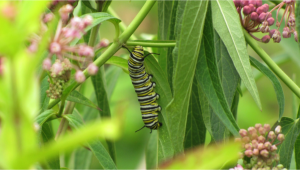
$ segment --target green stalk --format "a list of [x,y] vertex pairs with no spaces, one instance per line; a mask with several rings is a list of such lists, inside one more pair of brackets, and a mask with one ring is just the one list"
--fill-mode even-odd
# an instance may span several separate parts
[[285,84],[290,88],[299,99],[300,97],[300,88],[295,84],[293,80],[286,75],[280,68],[270,57],[257,43],[245,30],[244,33],[246,41],[251,47],[260,57],[269,67],[284,83]]
[[[113,42],[111,46],[109,46],[105,52],[97,59],[93,62],[99,67],[100,67],[111,57],[115,54],[130,37],[138,27],[152,8],[156,1],[148,0],[147,0],[142,8],[137,15],[133,20],[128,27],[121,35],[118,42]],[[56,99],[49,104],[48,109],[50,109],[57,104],[60,100],[61,99]],[[80,85],[79,83],[75,82],[70,85],[70,86],[75,87],[72,89],[74,89]],[[87,72],[87,68],[86,70],[85,68],[84,73],[87,79],[89,76]]]
[[163,42],[151,41],[127,41],[126,44],[126,46],[135,46],[140,45],[144,47],[160,47],[162,48],[167,47],[175,47],[176,43],[176,41],[167,41]]

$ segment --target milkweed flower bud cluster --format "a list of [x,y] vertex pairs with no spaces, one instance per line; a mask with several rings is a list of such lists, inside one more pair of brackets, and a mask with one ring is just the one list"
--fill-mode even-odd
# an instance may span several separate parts
[[[284,0],[279,4],[269,11],[269,4],[262,4],[262,0],[233,0],[240,17],[241,24],[254,39],[261,42],[268,43],[272,37],[274,42],[279,43],[281,40],[281,33],[279,30],[279,28],[285,18],[285,26],[282,33],[283,38],[287,38],[291,37],[291,34],[294,34],[295,41],[299,42],[298,39],[297,32],[295,28],[295,0]],[[278,15],[280,10],[286,3],[286,7],[284,13],[281,19],[279,21]],[[258,38],[252,34],[256,32],[269,33],[261,38]],[[271,26],[276,22],[277,29],[270,30],[270,26]],[[272,16],[272,12],[277,9],[276,20]]]
[[260,124],[256,124],[255,127],[249,127],[248,130],[242,129],[239,131],[241,138],[234,139],[241,142],[244,150],[240,155],[244,161],[244,165],[245,169],[250,169],[255,170],[261,168],[276,170],[286,169],[281,165],[283,164],[279,164],[279,156],[276,151],[277,151],[277,146],[281,144],[284,140],[284,136],[281,132],[281,126],[277,126],[274,131],[271,131],[271,128],[269,124],[264,124],[263,126]]
[[[49,66],[49,60],[44,60],[43,67],[50,71],[50,76],[48,79],[49,84],[49,88],[46,92],[48,97],[55,99],[60,98],[64,87],[65,83],[69,81],[70,78],[72,65],[68,59],[64,59],[62,62],[58,59],[57,59],[54,64]],[[51,65],[51,60],[50,63]]]

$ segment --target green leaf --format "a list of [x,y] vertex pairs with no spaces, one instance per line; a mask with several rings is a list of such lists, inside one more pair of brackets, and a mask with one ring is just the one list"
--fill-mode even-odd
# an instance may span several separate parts
[[105,64],[109,64],[117,66],[121,68],[128,74],[129,74],[128,68],[128,64],[127,63],[129,62],[125,59],[120,57],[114,56],[110,58]]
[[235,164],[238,159],[238,154],[240,151],[240,145],[236,143],[228,143],[225,145],[215,145],[205,148],[201,147],[185,152],[185,156],[180,155],[171,160],[164,163],[158,168],[160,169],[222,169],[223,165],[229,163]]
[[202,115],[202,112],[199,99],[198,86],[198,84],[196,78],[194,78],[192,88],[191,97],[189,105],[188,115],[187,119],[185,137],[184,143],[184,147],[185,149],[192,148],[199,145],[204,144],[206,135],[206,130]]
[[71,92],[66,99],[66,100],[80,104],[81,104],[94,108],[98,110],[102,110],[98,107],[97,106],[97,105],[92,102],[87,98],[79,92],[75,90]]
[[279,153],[280,159],[280,163],[284,165],[284,169],[285,168],[289,169],[293,152],[297,137],[299,136],[300,130],[300,126],[299,119],[294,120],[290,118],[284,117],[282,117],[281,121],[276,125],[280,125],[282,128],[282,133],[284,134],[285,138],[285,139],[282,144],[278,145],[278,149],[277,152]]
[[84,1],[80,1],[93,12],[96,12],[96,9],[91,6],[93,5],[91,5],[89,0],[82,0]]
[[208,1],[186,1],[185,9],[182,20],[182,24],[180,32],[180,38],[178,41],[178,53],[177,62],[173,76],[173,89],[174,95],[172,100],[166,109],[167,113],[169,128],[171,131],[171,137],[175,151],[175,153],[179,153],[183,151],[185,127],[187,119],[188,112],[188,108],[190,97],[193,80],[193,76],[195,72],[197,60],[201,42],[204,24],[204,21],[207,9]]
[[295,157],[296,169],[300,169],[300,136],[299,134],[295,142],[295,151],[294,154],[295,152]]
[[88,150],[85,148],[78,148],[74,153],[74,169],[89,169],[90,164],[92,159],[92,152]]
[[119,77],[122,71],[123,70],[117,67],[109,67],[107,70],[105,75],[107,84],[107,92],[108,100],[110,99],[112,94],[114,90]]
[[275,74],[267,67],[254,58],[252,57],[250,57],[251,64],[255,67],[270,79],[273,85],[277,98],[277,99],[279,106],[279,122],[283,114],[284,110],[285,100],[283,90],[281,85]]
[[231,1],[215,0],[217,1],[212,1],[213,21],[215,29],[220,36],[225,45],[237,71],[239,74],[243,82],[252,96],[257,105],[261,110],[261,105],[257,88],[255,82],[250,64],[245,41],[243,34],[242,28],[240,22],[239,17],[233,2]]
[[41,126],[48,120],[46,119],[48,119],[52,116],[56,114],[53,110],[47,110],[38,115],[35,121]]
[[121,20],[115,17],[108,13],[104,12],[95,12],[97,13],[92,13],[86,14],[81,16],[81,18],[83,18],[87,15],[89,15],[93,17],[93,23],[84,30],[87,31],[94,27],[95,26],[105,21],[108,21],[114,23],[112,24],[117,24],[122,21]]
[[[148,144],[151,145],[157,145],[157,153],[155,159],[148,163],[147,164],[153,168],[158,166],[152,165],[155,163],[159,163],[164,160],[169,159],[173,156],[174,152],[174,151],[170,136],[171,130],[169,125],[167,121],[168,118],[166,112],[166,108],[172,97],[172,93],[165,74],[153,56],[154,55],[149,55],[145,60],[145,66],[147,73],[154,75],[152,81],[156,83],[156,85],[154,90],[158,95],[159,93],[160,97],[157,101],[157,103],[161,106],[162,110],[159,115],[159,121],[163,123],[163,127],[159,128],[158,133],[151,134],[154,135],[158,135],[158,137],[155,137],[156,141],[155,140],[156,144]],[[154,154],[152,153],[146,153],[147,155],[150,154]],[[148,131],[150,130],[148,129],[144,129]]]
[[157,156],[158,158],[158,138],[157,140],[158,136],[157,131],[153,131],[148,142],[148,145],[146,149],[146,169],[154,169],[158,166],[158,162],[156,161],[158,161]]
[[[105,148],[99,140],[93,142],[88,144],[89,147],[96,157],[101,165],[104,169],[117,169],[117,168],[113,160]],[[72,127],[78,129],[84,124],[82,119],[78,116],[74,116],[74,115],[69,114],[64,116],[64,117],[68,119],[69,122]]]
[[[196,73],[195,75],[200,86],[201,86],[201,90],[205,95],[212,109],[217,116],[211,115],[207,107],[205,112],[203,113],[204,117],[204,121],[209,121],[210,123],[206,122],[205,124],[210,126],[213,129],[210,131],[214,131],[222,126],[219,121],[220,119],[227,128],[231,133],[237,136],[239,135],[238,131],[239,129],[237,124],[232,114],[224,93],[221,82],[218,72],[216,55],[215,54],[214,32],[212,24],[211,10],[210,6],[209,6],[206,18],[204,29],[205,34],[202,40],[198,61],[197,62]],[[218,125],[210,124],[213,122],[218,122]],[[223,135],[224,133],[223,131],[219,134]],[[220,131],[216,131],[218,135]],[[210,114],[208,115],[204,115],[205,114]]]
[[[173,4],[177,1],[162,0],[157,2],[158,10],[158,24],[159,28],[158,33],[158,39],[161,40],[169,40],[170,34],[169,36],[169,31],[170,29],[174,29],[174,27],[170,27],[171,18],[174,18],[171,16],[176,16],[176,8],[178,8],[173,6]],[[158,57],[158,61],[165,74],[168,75],[168,71],[167,70],[170,65],[172,61],[167,60],[173,58],[168,58],[168,49],[170,48],[161,48],[163,49],[159,49],[160,57]],[[174,7],[175,11],[173,11],[173,9]]]
[[[41,124],[42,128],[41,133],[43,144],[45,144],[52,140],[54,140],[54,136],[55,138],[53,131],[52,124],[51,122],[47,122],[42,125]],[[50,167],[50,168],[55,169],[60,169],[60,161],[58,156],[55,157],[51,159],[47,160],[47,162]]]
[[[104,67],[101,67],[100,69],[95,76],[92,76],[92,80],[96,96],[97,100],[98,107],[102,108],[102,111],[99,111],[101,118],[110,117],[111,117],[110,109],[109,105],[108,98],[106,90],[106,82],[104,72]],[[113,142],[106,140],[106,142],[108,146],[109,152],[113,160],[116,162],[115,144]]]
[[40,100],[41,112],[42,110],[42,112],[46,110],[48,106],[50,98],[48,97],[47,96],[46,90],[50,89],[49,88],[49,82],[46,80],[48,80],[48,76],[47,76],[42,80],[41,85]]

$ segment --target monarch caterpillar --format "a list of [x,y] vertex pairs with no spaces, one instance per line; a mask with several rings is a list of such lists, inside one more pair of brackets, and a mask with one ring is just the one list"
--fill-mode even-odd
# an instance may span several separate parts
[[144,62],[144,58],[148,56],[149,54],[145,56],[144,55],[143,47],[141,46],[136,46],[132,52],[130,52],[130,50],[125,47],[129,52],[130,53],[130,57],[128,61],[128,68],[132,83],[135,89],[135,91],[138,97],[138,100],[140,104],[140,109],[142,113],[142,118],[145,125],[140,129],[136,131],[136,132],[146,127],[150,129],[152,134],[152,130],[155,130],[162,126],[162,123],[158,121],[158,112],[162,111],[161,110],[161,108],[156,102],[156,100],[160,98],[159,94],[158,94],[153,91],[155,86],[155,82],[151,82],[152,75],[147,73],[145,70]]

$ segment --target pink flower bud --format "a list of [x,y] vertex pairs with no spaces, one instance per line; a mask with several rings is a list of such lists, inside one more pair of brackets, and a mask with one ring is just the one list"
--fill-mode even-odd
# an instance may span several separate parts
[[[249,3],[249,5],[248,5],[250,8],[251,12],[255,12],[256,10],[255,6],[254,5]],[[249,0],[249,2],[250,2],[250,1]]]
[[74,38],[80,38],[81,36],[80,30],[73,28],[66,28],[66,27],[62,29],[62,32],[67,39],[69,37]]
[[270,38],[271,37],[272,37],[276,30],[277,29],[273,29],[269,31]]
[[267,4],[263,4],[261,7],[263,8],[263,12],[267,13],[269,9],[269,5]]
[[60,62],[56,62],[52,65],[51,70],[52,68],[52,74],[55,76],[60,74],[63,70],[63,68]]
[[277,161],[277,163],[280,159],[279,154],[275,154],[274,157],[274,161]]
[[273,25],[275,20],[273,19],[275,18],[271,17],[267,19],[267,20],[269,26]]
[[[275,31],[273,35],[272,36],[274,42],[279,43],[281,40],[281,34],[280,33],[276,28]],[[275,135],[276,133],[276,128],[275,130]],[[281,130],[281,127],[280,128]]]
[[71,26],[72,26],[80,30],[81,31],[83,31],[85,27],[85,24],[80,17],[76,17],[76,16],[72,18],[71,21]]
[[298,38],[297,31],[295,31],[293,32],[295,41],[298,42]]
[[60,15],[62,20],[65,21],[69,18],[69,12],[70,14],[73,10],[73,7],[69,4],[63,6],[59,9],[59,13]]
[[14,3],[6,3],[8,4],[4,4],[0,10],[0,14],[1,14],[6,18],[10,20],[14,20],[17,14],[18,10],[13,4]]
[[256,21],[258,18],[258,14],[256,12],[252,12],[250,16],[251,20]]
[[264,124],[264,128],[266,132],[269,132],[271,128],[269,124]]
[[75,80],[79,83],[83,83],[85,80],[86,79],[84,73],[82,71],[78,70],[77,70],[75,74]]
[[277,134],[281,133],[281,126],[279,124],[275,129],[275,134]]
[[103,47],[107,47],[109,44],[109,40],[107,39],[102,39],[100,42],[99,46],[100,48]]
[[52,64],[50,59],[48,58],[46,58],[43,62],[43,69],[49,71],[50,71],[51,67]]
[[262,125],[260,124],[255,124],[256,131],[257,129],[258,131],[261,126],[262,128]]
[[233,0],[234,3],[236,7],[239,7],[240,5],[240,0]]
[[245,154],[247,157],[251,157],[253,155],[252,150],[247,150],[246,149]]
[[45,14],[45,15],[43,19],[43,22],[46,23],[50,22],[54,17],[53,13],[49,13]]
[[259,15],[258,20],[259,22],[263,22],[264,21],[266,17],[266,13],[263,12]]
[[80,45],[79,47],[78,54],[82,56],[93,57],[94,57],[94,51],[92,47],[85,45]]
[[32,41],[29,47],[28,48],[29,51],[33,53],[37,51],[38,47],[38,42],[36,41]]
[[247,143],[248,144],[245,144],[244,148],[247,150],[251,150],[252,148],[251,144]]
[[94,75],[98,72],[98,68],[94,63],[90,63],[92,64],[89,64],[88,68],[88,72],[90,75]]
[[257,140],[252,140],[252,144],[253,148],[256,148],[258,144]]
[[277,150],[277,146],[276,145],[272,145],[270,149],[272,151],[276,151]]
[[251,135],[251,139],[257,139],[258,137],[257,133],[255,133]]
[[262,127],[260,127],[258,131],[260,133],[258,134],[264,135],[266,132],[264,128]]
[[83,20],[85,27],[86,27],[92,24],[93,20],[93,17],[90,15],[86,15],[88,16],[85,16]]
[[240,3],[241,6],[243,7],[247,5],[249,5],[249,0],[241,0]]
[[242,140],[244,143],[248,143],[250,140],[251,139],[247,136],[246,136],[242,138]]
[[249,4],[251,4],[255,6],[256,6],[256,0],[249,0]]
[[289,38],[291,35],[289,27],[285,27],[284,26],[283,31],[282,33],[284,38]]
[[262,5],[260,8],[259,6],[256,10],[257,14],[260,15],[263,11],[264,13],[264,7]]
[[270,41],[270,36],[269,35],[265,35],[262,39],[262,42],[267,43]]
[[271,143],[267,141],[267,142],[264,143],[264,147],[267,149],[270,149],[272,145]]
[[275,131],[270,131],[268,135],[268,138],[272,140],[273,140],[277,137],[276,136],[274,132]]
[[259,150],[265,149],[264,148],[264,144],[262,143],[258,143],[257,148]]
[[265,141],[265,137],[261,135],[260,135],[257,140],[259,143],[264,143]]
[[52,53],[56,54],[61,52],[61,45],[60,44],[56,42],[52,42],[50,45],[50,50],[49,48],[50,53]]
[[251,8],[248,6],[244,6],[243,11],[243,12],[245,15],[249,15],[251,12]]
[[283,134],[279,134],[277,137],[277,139],[281,142],[285,139]]
[[260,7],[262,4],[262,0],[256,0],[256,7]]
[[265,149],[261,151],[260,150],[260,155],[262,155],[262,156],[267,158],[269,156],[269,152]]
[[244,129],[240,129],[239,132],[239,134],[243,137],[247,136],[248,135],[246,130]]
[[256,130],[254,127],[249,127],[248,130],[249,134],[251,134],[251,135],[258,132]]
[[252,151],[253,155],[254,155],[258,156],[259,154],[259,150],[257,149],[253,149],[253,153]]

